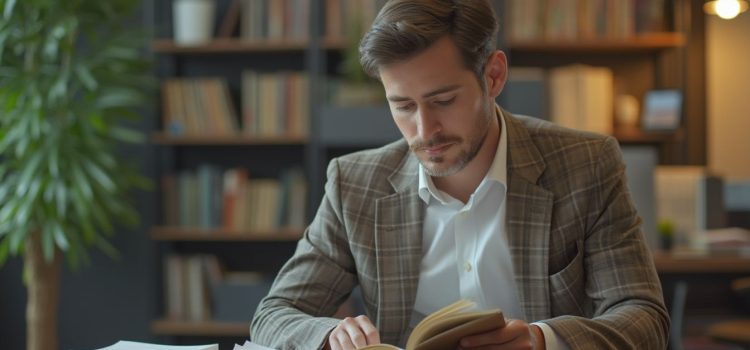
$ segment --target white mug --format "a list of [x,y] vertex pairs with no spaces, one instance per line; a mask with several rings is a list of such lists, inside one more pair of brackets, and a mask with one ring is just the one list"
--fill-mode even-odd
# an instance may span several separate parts
[[214,18],[216,5],[214,0],[174,0],[173,7],[174,41],[180,45],[194,45],[209,42],[213,36]]

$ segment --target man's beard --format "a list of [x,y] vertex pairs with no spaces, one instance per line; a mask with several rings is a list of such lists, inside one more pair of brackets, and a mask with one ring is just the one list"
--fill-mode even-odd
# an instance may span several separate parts
[[[425,170],[429,176],[441,177],[445,177],[454,175],[460,171],[477,156],[489,132],[489,118],[480,119],[475,128],[480,132],[471,136],[474,142],[470,144],[468,149],[461,149],[456,159],[455,163],[444,169],[434,167],[446,161],[443,156],[430,156],[427,160],[417,157]],[[465,144],[463,139],[458,136],[448,136],[439,134],[427,141],[416,140],[410,146],[411,151],[415,153],[422,148],[430,148],[435,146],[449,143],[453,143],[459,147]]]

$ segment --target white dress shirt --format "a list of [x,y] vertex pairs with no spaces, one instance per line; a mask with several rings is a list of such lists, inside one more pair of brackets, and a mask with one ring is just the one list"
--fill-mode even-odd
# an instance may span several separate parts
[[[500,308],[506,318],[525,319],[518,297],[512,261],[507,245],[506,216],[507,168],[507,135],[505,123],[502,113],[498,111],[501,127],[501,133],[497,150],[492,164],[487,174],[465,204],[435,187],[431,178],[420,164],[418,194],[427,205],[424,218],[422,245],[423,255],[416,299],[411,322],[412,328],[427,315],[459,299],[467,299],[475,302],[479,310]],[[565,345],[548,325],[541,323],[533,323],[540,327],[544,334],[547,349],[566,349]]]

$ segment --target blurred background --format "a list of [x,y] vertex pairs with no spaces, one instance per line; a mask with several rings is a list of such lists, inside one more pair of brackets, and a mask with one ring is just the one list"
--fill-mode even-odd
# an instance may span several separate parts
[[[327,162],[335,156],[388,143],[401,137],[392,122],[380,84],[367,78],[359,68],[356,45],[384,0],[152,0],[142,2],[121,26],[143,32],[137,55],[151,63],[148,74],[154,80],[141,89],[152,102],[135,109],[137,116],[124,123],[145,136],[144,142],[118,145],[117,155],[133,163],[138,173],[151,181],[152,189],[134,189],[127,195],[141,219],[134,227],[115,226],[111,245],[120,253],[116,259],[92,249],[90,262],[75,270],[63,263],[59,294],[58,332],[60,349],[90,349],[108,346],[122,339],[171,344],[219,343],[224,349],[249,337],[249,320],[282,263],[288,258],[321,199]],[[750,344],[750,296],[750,224],[750,114],[750,44],[750,16],[746,1],[654,0],[491,0],[502,22],[498,46],[510,56],[510,79],[498,102],[510,112],[538,117],[571,127],[615,136],[622,148],[631,193],[639,211],[673,319],[671,349],[733,349]],[[0,348],[25,349],[27,293],[22,282],[23,257],[11,255],[0,269]],[[340,310],[341,314],[357,311],[356,295]],[[37,35],[54,35],[55,27],[41,28]]]

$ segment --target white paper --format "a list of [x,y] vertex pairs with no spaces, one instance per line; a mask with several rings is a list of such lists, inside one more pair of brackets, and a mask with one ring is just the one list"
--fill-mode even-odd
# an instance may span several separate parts
[[273,350],[273,349],[263,346],[247,341],[242,345],[236,344],[233,349],[234,350]]
[[218,344],[198,345],[184,346],[166,345],[162,345],[138,342],[126,341],[120,341],[112,345],[98,350],[219,350]]

